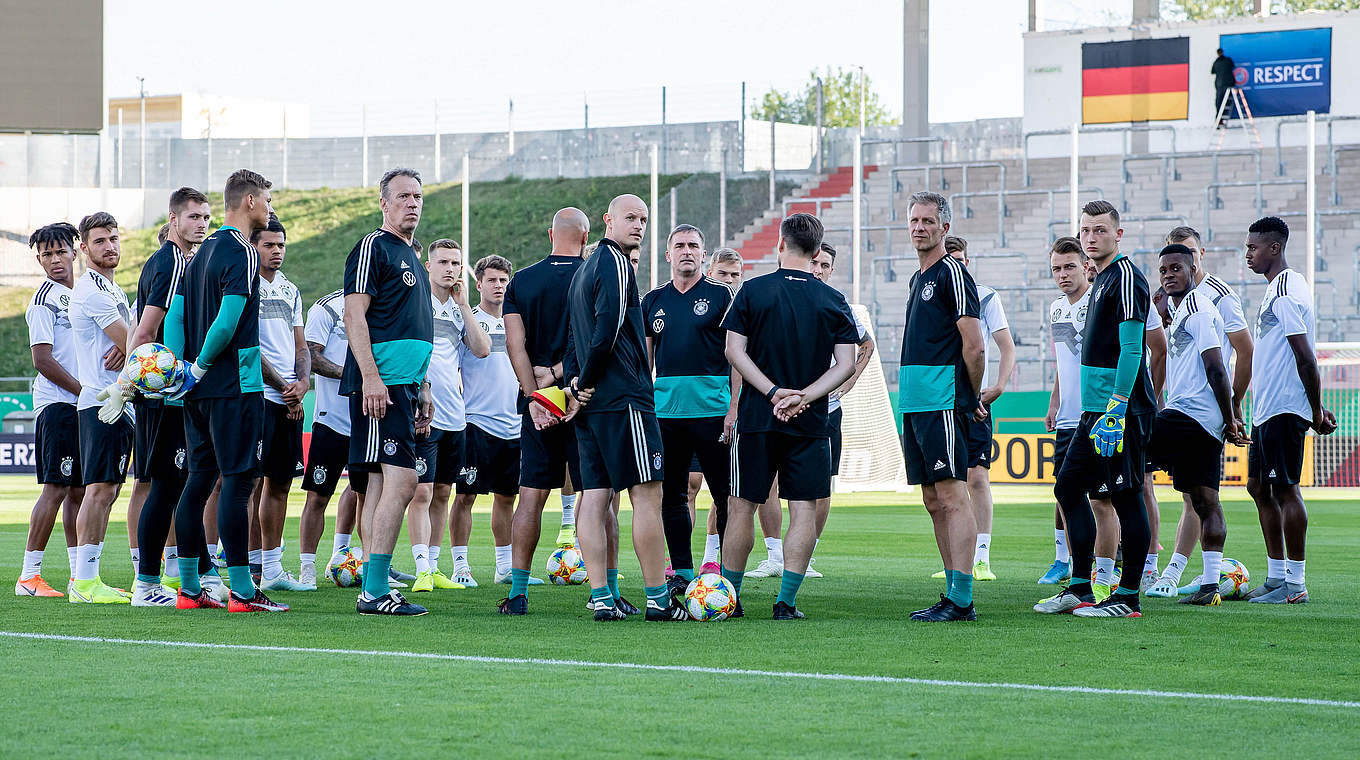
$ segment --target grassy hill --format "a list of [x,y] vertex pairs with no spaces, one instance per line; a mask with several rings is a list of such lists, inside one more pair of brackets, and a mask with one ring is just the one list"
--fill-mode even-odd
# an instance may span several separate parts
[[[519,268],[545,255],[550,247],[547,232],[553,213],[566,205],[581,208],[592,220],[592,241],[603,233],[602,215],[613,197],[622,193],[648,194],[647,175],[582,179],[520,180],[474,183],[471,189],[470,261],[495,252],[508,258]],[[341,285],[345,258],[359,238],[381,224],[376,187],[297,191],[282,190],[274,194],[274,207],[290,234],[285,272],[300,288],[307,304]],[[32,376],[23,311],[32,292],[18,287],[0,289],[0,376]],[[425,243],[444,236],[461,241],[461,186],[454,183],[427,186],[422,221],[416,236]],[[123,256],[115,281],[131,294],[142,265],[155,249],[158,225],[150,229],[124,231]],[[736,229],[763,209],[767,185],[759,179],[729,181],[729,229]],[[662,197],[689,175],[661,176],[658,186]],[[221,223],[221,195],[210,198],[216,222]],[[658,209],[663,233],[669,224],[669,209]]]

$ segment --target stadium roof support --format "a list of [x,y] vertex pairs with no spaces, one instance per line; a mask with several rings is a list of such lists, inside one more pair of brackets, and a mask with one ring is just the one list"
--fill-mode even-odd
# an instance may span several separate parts
[[[929,93],[929,0],[904,0],[903,67],[903,107],[900,136],[905,138],[916,137],[925,137],[929,135],[928,97]],[[923,145],[911,149],[922,152],[910,163],[919,163],[928,157],[928,146]]]

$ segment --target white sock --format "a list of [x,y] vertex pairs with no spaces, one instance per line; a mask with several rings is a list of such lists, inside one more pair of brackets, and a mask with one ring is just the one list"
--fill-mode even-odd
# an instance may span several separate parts
[[1285,560],[1285,579],[1287,584],[1296,584],[1300,586],[1305,585],[1305,560]]
[[73,578],[75,577],[77,562],[77,555],[78,551],[77,547],[72,546],[67,548],[69,571],[69,577]]
[[1202,551],[1202,556],[1204,568],[1202,576],[1203,580],[1202,583],[1212,583],[1217,585],[1220,575],[1220,571],[1223,555],[1223,551]]
[[273,578],[279,576],[283,571],[281,560],[283,552],[283,547],[279,546],[271,549],[261,551],[262,578]]
[[454,568],[455,572],[463,570],[470,570],[470,566],[468,562],[468,546],[453,546],[452,550],[454,561]]
[[1178,584],[1188,563],[1189,558],[1182,554],[1173,552],[1168,564],[1163,572],[1161,577],[1169,580],[1173,583]]
[[[135,567],[139,563],[140,557],[140,552],[139,548],[133,547],[130,550],[131,559]],[[102,543],[101,546],[102,549]]]
[[251,565],[263,565],[263,556],[264,552],[263,549],[257,549],[255,550],[249,550],[248,555],[248,563]]
[[561,526],[575,526],[575,514],[576,494],[561,494],[562,514]]
[[219,552],[221,546],[217,543],[208,543],[207,548],[210,558],[215,559]]
[[1115,562],[1113,558],[1095,557],[1096,573],[1094,582],[1110,586],[1113,579],[1113,574],[1115,567]]
[[23,567],[20,576],[20,580],[25,580],[40,574],[44,550],[40,549],[35,551],[24,551]]
[[425,573],[430,571],[429,562],[429,547],[425,544],[413,544],[411,548],[412,554],[415,562],[417,574]]
[[338,532],[334,534],[333,543],[333,550],[332,554],[338,553],[342,549],[350,545],[351,538],[351,534],[342,534]]
[[1065,563],[1070,563],[1071,558],[1066,536],[1066,531],[1062,529],[1054,529],[1055,543],[1055,561]]
[[101,552],[100,545],[92,544],[83,544],[77,548],[77,560],[75,580],[92,580],[98,576]]
[[977,541],[975,549],[975,564],[980,563],[989,563],[991,537],[991,533],[977,533]]
[[442,548],[439,544],[429,545],[429,561],[432,572],[438,572],[439,568],[439,560],[442,552]]
[[178,557],[177,546],[166,546],[163,553],[163,573],[168,577],[179,577]]
[[[820,540],[821,539],[814,539],[814,545],[813,549],[812,554],[815,554],[816,549],[819,544]],[[810,558],[811,560],[811,556],[810,554]]]
[[304,570],[310,568],[314,570],[315,566],[315,561],[316,555],[313,553],[302,553],[300,556],[300,567]]
[[1154,574],[1158,573],[1159,552],[1149,552],[1146,557],[1145,561],[1144,572],[1151,572]]
[[718,534],[706,534],[705,549],[702,564],[719,561],[720,542]]
[[1268,558],[1267,580],[1283,580],[1286,576],[1286,560],[1282,559]]
[[504,574],[510,571],[512,564],[512,545],[495,546],[495,554],[496,572],[500,574]]
[[778,564],[783,564],[784,559],[782,551],[782,539],[775,537],[768,537],[764,539],[767,550],[767,559]]

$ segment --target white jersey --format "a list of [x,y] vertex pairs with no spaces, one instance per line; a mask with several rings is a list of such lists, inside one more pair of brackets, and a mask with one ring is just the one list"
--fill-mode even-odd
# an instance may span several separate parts
[[[69,315],[72,294],[72,290],[61,283],[48,279],[36,291],[27,308],[25,316],[28,327],[30,347],[43,344],[51,345],[53,359],[74,377],[78,377],[76,344]],[[39,373],[33,384],[33,401],[35,416],[51,403],[75,404],[79,398]]]
[[[1195,288],[1205,302],[1214,304],[1223,324],[1225,335],[1235,333],[1248,328],[1239,296],[1232,288],[1219,278],[1211,274],[1206,276]],[[1225,366],[1231,366],[1232,346],[1225,340],[1222,349]]]
[[1066,295],[1060,296],[1052,302],[1049,309],[1050,329],[1059,387],[1059,407],[1056,422],[1057,429],[1072,429],[1078,426],[1081,415],[1081,374],[1080,370],[1082,339],[1086,322],[1091,292],[1090,287],[1075,303],[1071,303]]
[[[343,320],[344,308],[344,289],[337,289],[318,300],[309,310],[304,328],[304,337],[307,342],[323,346],[322,356],[330,362],[343,366],[348,348],[347,336]],[[314,423],[319,423],[346,437],[350,435],[351,423],[348,397],[339,394],[340,379],[315,375],[315,388]]]
[[[863,343],[868,338],[868,332],[855,310],[851,308],[851,313],[857,330],[859,343]],[[838,397],[828,400],[828,413],[833,412],[841,408],[841,399]],[[833,368],[836,364],[834,357],[830,365]]]
[[1315,320],[1311,290],[1303,275],[1293,269],[1285,269],[1269,283],[1259,309],[1256,325],[1256,340],[1253,363],[1251,419],[1253,425],[1258,425],[1279,414],[1292,413],[1312,423],[1312,410],[1296,367],[1294,354],[1289,344],[1288,336],[1304,334],[1311,348],[1315,343]]
[[452,297],[442,303],[432,293],[431,298],[434,318],[433,347],[425,380],[430,384],[434,408],[432,428],[454,432],[463,430],[466,425],[465,412],[458,349],[463,340],[465,326],[459,305]]
[[1205,351],[1216,348],[1221,351],[1226,339],[1222,318],[1213,304],[1197,289],[1192,289],[1172,311],[1172,323],[1169,330],[1166,387],[1167,396],[1166,407],[1180,411],[1199,423],[1212,437],[1222,440],[1224,421],[1220,407],[1208,380],[1202,356]]
[[104,328],[121,321],[125,327],[131,324],[131,314],[126,296],[113,282],[93,269],[89,269],[77,281],[72,293],[69,316],[77,348],[77,378],[83,386],[78,401],[78,410],[101,406],[102,402],[96,400],[96,395],[107,386],[117,382],[121,368],[110,370],[104,369],[104,355],[116,345],[104,332]]
[[[294,327],[303,327],[301,291],[280,271],[276,271],[272,282],[261,276],[259,280],[259,335],[260,353],[287,385],[295,382],[296,344],[294,334]],[[281,393],[266,383],[263,392],[265,399],[281,405],[285,403]]]
[[518,411],[519,384],[507,352],[503,317],[496,317],[475,307],[472,314],[484,331],[488,333],[491,343],[490,354],[484,358],[477,357],[462,343],[457,347],[463,382],[463,398],[465,402],[467,422],[498,438],[511,440],[519,438],[521,431],[521,416]]
[[998,331],[1010,328],[1003,308],[995,290],[983,285],[977,285],[980,315],[979,320],[983,332],[984,352],[984,377],[981,387],[985,388],[995,384],[996,380],[990,365],[990,354],[993,343],[992,336]]

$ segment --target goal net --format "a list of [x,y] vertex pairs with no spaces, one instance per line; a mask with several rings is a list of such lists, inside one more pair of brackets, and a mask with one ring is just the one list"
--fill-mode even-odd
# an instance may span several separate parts
[[875,340],[875,353],[853,389],[842,398],[842,457],[833,490],[838,493],[861,491],[907,491],[908,487],[895,421],[895,411],[892,407],[881,362],[877,355],[877,337],[865,305],[855,304],[851,307]]
[[1310,432],[1307,442],[1311,445],[1313,471],[1310,485],[1336,487],[1360,487],[1360,342],[1340,343],[1319,343],[1316,347],[1321,381],[1323,406],[1335,414],[1338,425],[1336,432],[1329,436],[1320,436]]

